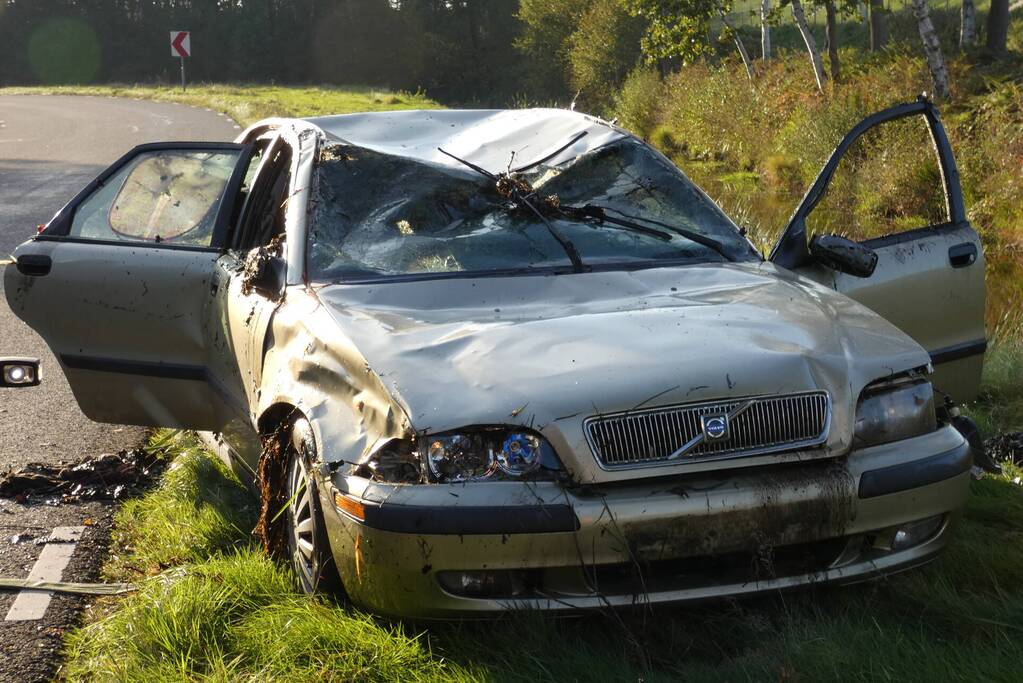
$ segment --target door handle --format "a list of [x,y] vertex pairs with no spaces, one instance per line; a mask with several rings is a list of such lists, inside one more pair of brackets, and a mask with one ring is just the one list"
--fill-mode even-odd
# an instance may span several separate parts
[[977,248],[975,244],[970,242],[955,245],[949,248],[949,257],[950,263],[953,268],[960,268],[972,265],[977,259]]
[[51,257],[47,255],[31,254],[25,254],[18,257],[16,261],[16,266],[19,272],[26,276],[41,277],[47,275],[51,271],[52,265],[52,261]]

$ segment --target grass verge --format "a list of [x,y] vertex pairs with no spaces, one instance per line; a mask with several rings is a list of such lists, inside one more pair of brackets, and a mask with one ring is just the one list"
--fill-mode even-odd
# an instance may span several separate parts
[[1023,488],[1012,481],[1021,471],[1010,464],[1004,475],[973,482],[970,501],[950,549],[930,566],[879,582],[841,589],[817,589],[781,596],[630,615],[603,614],[556,620],[528,614],[481,624],[418,625],[387,621],[299,593],[290,572],[260,553],[250,533],[257,508],[242,485],[190,435],[177,436],[175,459],[158,488],[118,512],[115,537],[118,548],[107,569],[108,575],[140,582],[140,590],[127,598],[105,602],[93,620],[68,638],[64,678],[137,681],[188,680],[491,680],[495,681],[718,680],[876,680],[880,679],[1015,680],[1023,648]]
[[118,97],[174,102],[213,109],[229,116],[244,127],[264,118],[275,116],[286,117],[303,117],[354,112],[441,108],[439,104],[420,93],[394,92],[357,86],[317,87],[285,87],[260,85],[198,84],[183,91],[174,87],[139,85],[115,85],[93,86],[86,85],[18,87],[0,88],[0,95],[84,95]]

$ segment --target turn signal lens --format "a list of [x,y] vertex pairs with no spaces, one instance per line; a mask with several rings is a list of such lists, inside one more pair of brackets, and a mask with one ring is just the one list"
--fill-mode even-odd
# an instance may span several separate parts
[[334,501],[337,509],[355,518],[360,521],[365,521],[365,508],[362,503],[340,492],[335,491],[334,496]]

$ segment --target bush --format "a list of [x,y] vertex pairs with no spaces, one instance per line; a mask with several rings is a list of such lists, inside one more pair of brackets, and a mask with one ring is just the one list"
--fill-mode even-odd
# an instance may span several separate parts
[[763,163],[763,176],[768,184],[774,191],[793,195],[805,190],[805,182],[802,173],[802,165],[791,156],[783,154],[775,154],[766,158]]
[[655,147],[669,157],[673,157],[683,151],[683,146],[678,143],[673,130],[668,126],[663,125],[656,128],[651,134],[648,141]]
[[662,81],[657,70],[651,67],[641,66],[633,70],[626,79],[615,101],[615,112],[622,126],[647,140],[656,126],[660,106],[664,97]]

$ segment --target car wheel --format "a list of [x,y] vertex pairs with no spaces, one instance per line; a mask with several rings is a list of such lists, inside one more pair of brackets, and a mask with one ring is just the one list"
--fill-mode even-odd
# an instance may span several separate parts
[[300,418],[292,426],[289,446],[287,476],[287,504],[286,521],[289,558],[303,590],[307,593],[339,593],[340,586],[322,515],[316,482],[311,475],[310,467],[314,459],[315,447],[312,430],[306,420]]

